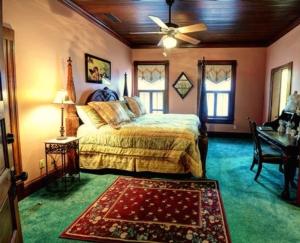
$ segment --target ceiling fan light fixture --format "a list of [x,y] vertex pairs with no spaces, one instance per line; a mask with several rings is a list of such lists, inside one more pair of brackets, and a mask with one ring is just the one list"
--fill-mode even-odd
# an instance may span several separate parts
[[176,47],[177,43],[177,41],[174,37],[170,36],[167,36],[167,37],[163,39],[163,46],[167,49],[173,48]]
[[188,35],[186,35],[186,33],[190,33],[202,31],[207,30],[207,26],[203,23],[198,23],[186,26],[179,27],[178,25],[172,22],[171,14],[171,8],[175,0],[166,0],[166,2],[169,7],[169,21],[166,23],[163,21],[158,17],[150,15],[148,16],[154,23],[160,27],[160,31],[153,32],[132,32],[129,34],[158,34],[163,35],[157,45],[159,47],[163,46],[166,53],[166,50],[173,48],[177,46],[177,39],[194,45],[198,45],[201,41]]

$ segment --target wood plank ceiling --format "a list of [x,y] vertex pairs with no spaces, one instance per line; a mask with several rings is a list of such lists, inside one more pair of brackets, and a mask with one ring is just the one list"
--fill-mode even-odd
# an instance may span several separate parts
[[[172,21],[180,26],[184,26],[202,22],[208,26],[208,31],[188,34],[202,41],[197,47],[214,47],[261,46],[268,46],[294,27],[300,23],[300,0],[175,0],[172,10]],[[164,0],[61,0],[67,5],[107,30],[122,41],[133,48],[140,48],[155,47],[162,36],[156,35],[135,35],[129,34],[130,32],[147,31],[159,31],[159,27],[149,19],[148,15],[153,15],[161,18],[164,22],[168,22],[168,6]],[[191,47],[191,45],[181,42],[178,47]]]

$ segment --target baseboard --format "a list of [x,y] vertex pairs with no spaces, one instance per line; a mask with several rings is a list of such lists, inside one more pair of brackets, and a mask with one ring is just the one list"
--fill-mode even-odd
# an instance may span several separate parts
[[241,133],[225,132],[208,132],[208,137],[213,137],[230,138],[251,138],[251,134],[249,133]]
[[24,185],[24,183],[21,183],[17,185],[17,193],[18,201],[20,201],[28,196],[33,193],[45,186],[46,186],[46,182],[52,182],[53,181],[58,178],[61,174],[61,167],[58,167],[57,169],[50,172],[46,181],[46,175],[43,175],[29,182],[28,184]]

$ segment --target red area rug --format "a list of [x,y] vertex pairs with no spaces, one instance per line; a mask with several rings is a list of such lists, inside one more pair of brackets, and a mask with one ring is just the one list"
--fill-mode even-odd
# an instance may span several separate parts
[[157,180],[143,179],[139,179],[128,177],[120,177],[61,234],[61,237],[88,241],[105,242],[198,242],[206,243],[213,242],[230,242],[229,232],[227,226],[217,181],[205,181],[207,180],[193,181]]

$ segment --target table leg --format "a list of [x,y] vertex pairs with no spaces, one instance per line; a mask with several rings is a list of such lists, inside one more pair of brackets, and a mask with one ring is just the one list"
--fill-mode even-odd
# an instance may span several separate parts
[[[284,181],[285,181],[284,185],[284,189],[281,195],[281,196],[284,200],[288,200],[290,199],[290,195],[289,190],[290,186],[293,186],[296,168],[297,163],[299,163],[296,157],[292,156],[294,157],[289,157],[284,165]],[[300,205],[300,189],[299,185],[300,183],[298,178],[298,184],[297,195],[296,204]]]
[[298,206],[300,206],[300,160],[298,160],[298,169],[299,167],[298,176],[298,181],[297,185],[298,183],[297,190],[297,195],[295,204]]
[[287,159],[284,165],[284,189],[282,193],[281,192],[281,197],[285,200],[289,200],[290,196],[289,190],[290,180],[290,170],[291,170],[290,166],[291,162],[290,164],[290,159]]
[[79,143],[77,142],[76,148],[75,150],[76,154],[75,159],[76,167],[78,175],[79,180],[80,182],[80,171],[79,156]]
[[[48,154],[45,152],[45,165],[46,169],[45,167],[46,171],[46,180],[45,178],[46,184],[46,188],[48,188],[48,182],[49,184],[48,177]],[[46,152],[47,147],[45,144],[45,150]]]
[[66,192],[67,190],[67,185],[66,170],[66,164],[65,157],[65,153],[63,153],[61,154],[62,168],[62,178],[64,181],[64,188]]

